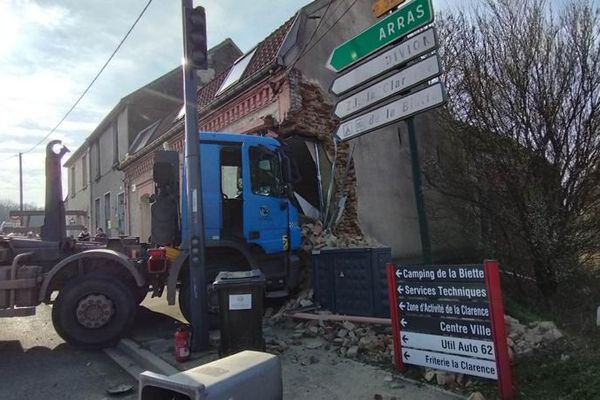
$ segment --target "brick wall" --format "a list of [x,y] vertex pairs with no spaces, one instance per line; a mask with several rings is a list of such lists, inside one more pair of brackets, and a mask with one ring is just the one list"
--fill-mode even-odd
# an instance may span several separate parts
[[334,232],[338,235],[362,235],[358,222],[356,190],[356,175],[352,161],[343,188],[341,185],[347,162],[351,149],[349,143],[337,144],[337,158],[332,134],[339,122],[332,114],[333,106],[328,102],[324,92],[319,84],[305,79],[298,70],[292,70],[288,77],[291,90],[291,106],[289,112],[279,126],[279,134],[283,137],[294,135],[315,138],[320,141],[332,162],[336,158],[335,178],[336,186],[336,199],[343,193],[347,195],[346,207],[342,217]]

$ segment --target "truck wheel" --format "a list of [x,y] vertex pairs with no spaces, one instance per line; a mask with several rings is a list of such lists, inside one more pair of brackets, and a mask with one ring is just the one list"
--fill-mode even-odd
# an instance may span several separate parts
[[135,286],[133,290],[134,295],[135,299],[137,305],[142,305],[140,304],[144,301],[147,296],[148,292],[148,287],[145,286],[141,288],[136,286]]
[[87,274],[68,282],[60,292],[52,308],[52,318],[55,329],[62,338],[69,343],[80,347],[96,349],[110,346],[114,344],[126,333],[133,323],[137,308],[136,300],[134,295],[126,284],[109,275],[95,274]]
[[[191,324],[190,296],[190,288],[189,284],[183,284],[179,290],[178,297],[179,306],[181,312],[187,321]],[[210,304],[217,304],[216,303],[216,297],[211,299],[211,294],[209,291],[209,312],[208,316],[209,324],[209,329],[218,329],[219,327],[218,312],[213,305],[212,309],[210,309]]]

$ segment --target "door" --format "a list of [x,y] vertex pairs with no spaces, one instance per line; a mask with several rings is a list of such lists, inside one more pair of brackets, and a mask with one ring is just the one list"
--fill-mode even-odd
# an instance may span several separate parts
[[289,246],[288,239],[288,200],[286,196],[280,158],[275,149],[264,146],[243,144],[243,174],[242,178],[244,198],[243,215],[244,221],[243,228],[245,237],[248,242],[257,244],[267,253],[273,253],[287,250]]
[[220,161],[220,165],[222,209],[222,238],[243,238],[243,202],[242,165],[241,146],[224,146],[221,148]]
[[120,235],[124,235],[125,233],[125,196],[123,192],[122,192],[118,194],[117,199],[117,226],[118,234]]

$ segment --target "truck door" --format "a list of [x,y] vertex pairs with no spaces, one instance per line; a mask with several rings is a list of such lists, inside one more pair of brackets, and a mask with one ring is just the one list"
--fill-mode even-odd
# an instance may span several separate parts
[[224,146],[221,148],[220,161],[221,185],[222,209],[222,238],[244,238],[243,229],[243,217],[242,168],[241,146]]
[[287,250],[289,246],[288,239],[288,200],[285,193],[280,157],[276,151],[266,146],[243,144],[243,187],[244,199],[243,214],[244,222],[243,227],[246,242],[258,244],[266,253],[273,253]]

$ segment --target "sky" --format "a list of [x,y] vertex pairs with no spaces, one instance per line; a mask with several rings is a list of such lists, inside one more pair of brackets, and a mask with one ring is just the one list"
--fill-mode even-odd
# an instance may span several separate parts
[[[45,143],[53,139],[59,139],[72,151],[79,147],[97,125],[122,97],[169,71],[180,64],[182,55],[181,28],[181,2],[177,0],[154,0],[134,30],[110,64],[76,108],[46,142],[31,150],[59,121],[88,85],[112,52],[149,0],[0,0],[0,144],[0,157],[4,166],[0,169],[0,200],[19,201],[18,153],[23,151],[23,168],[24,202],[44,206],[44,163]],[[194,4],[206,7],[209,47],[229,37],[245,52],[250,49],[294,14],[296,10],[307,4],[311,0],[195,0]],[[473,4],[477,0],[433,0],[435,11]],[[66,195],[66,174],[63,174],[63,187]]]

